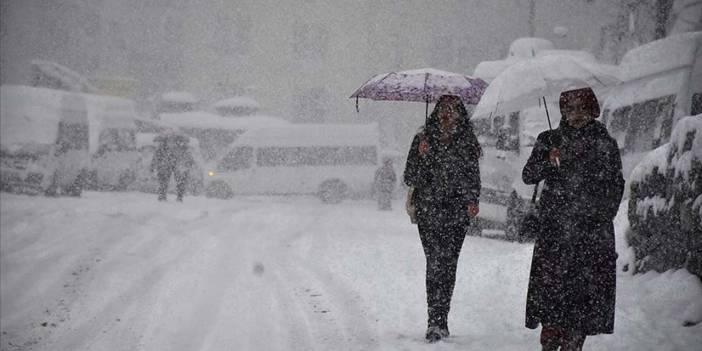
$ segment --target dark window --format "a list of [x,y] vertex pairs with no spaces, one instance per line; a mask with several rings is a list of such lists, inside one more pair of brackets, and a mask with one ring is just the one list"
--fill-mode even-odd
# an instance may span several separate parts
[[631,106],[624,106],[613,110],[612,115],[611,128],[612,132],[622,132],[626,131],[629,124],[629,114],[631,110]]
[[99,136],[99,145],[97,153],[98,156],[108,152],[115,152],[132,151],[136,150],[135,131],[131,129],[109,128],[102,131]]
[[217,171],[234,171],[251,168],[253,153],[253,147],[236,147],[229,152],[219,163],[217,166]]
[[336,147],[320,146],[318,147],[271,147],[261,148],[257,150],[257,165],[261,167],[288,166],[323,166],[346,165],[376,165],[377,153],[375,146],[344,146]]
[[63,153],[72,150],[87,150],[89,141],[88,138],[88,125],[83,123],[69,123],[61,121],[59,124],[57,142],[57,153]]
[[691,115],[696,115],[702,113],[702,93],[695,93],[692,95],[691,110]]

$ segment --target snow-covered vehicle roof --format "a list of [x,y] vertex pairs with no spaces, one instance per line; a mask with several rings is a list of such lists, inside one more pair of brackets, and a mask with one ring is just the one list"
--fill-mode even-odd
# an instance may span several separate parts
[[627,52],[622,59],[620,66],[620,74],[622,79],[627,81],[661,72],[692,65],[695,60],[702,42],[702,32],[692,32],[690,33],[684,33],[657,40],[635,48]]
[[161,121],[165,122],[171,125],[182,127],[212,129],[225,129],[244,130],[254,128],[260,128],[282,126],[292,124],[283,118],[261,115],[244,116],[235,118],[225,117],[205,111],[194,111],[192,112],[170,113],[162,113],[160,116]]
[[[146,146],[155,146],[156,144],[155,138],[156,138],[160,135],[156,133],[136,133],[136,146],[138,149],[142,148]],[[187,137],[188,139],[188,145],[198,150],[199,146],[199,141],[195,138],[191,137]]]
[[170,102],[188,104],[194,104],[198,102],[198,100],[192,93],[181,91],[173,91],[169,92],[161,94],[161,101],[166,102]]
[[260,109],[260,104],[256,100],[251,97],[243,96],[238,96],[230,98],[221,100],[213,104],[213,108],[231,108],[242,107]]
[[68,91],[77,92],[95,93],[99,90],[93,85],[89,83],[87,79],[78,73],[66,67],[55,62],[35,59],[30,61],[31,69],[35,71],[33,79],[38,80],[34,82],[40,87],[43,83],[40,74],[54,82],[60,84],[61,88]]
[[297,146],[376,146],[379,142],[379,131],[377,123],[372,123],[368,124],[298,124],[281,127],[254,129],[248,131],[239,136],[232,145],[249,146],[257,147],[262,146],[292,147]]
[[[698,53],[702,48],[702,32],[695,32],[676,35],[661,39],[635,48],[626,53],[619,67],[619,76],[625,82],[615,89],[604,104],[604,108],[612,110],[623,106],[627,106],[650,99],[676,94],[689,83],[693,85],[702,83],[696,81],[702,80],[702,70],[695,66],[702,63]],[[689,86],[689,90],[693,90],[693,86]]]

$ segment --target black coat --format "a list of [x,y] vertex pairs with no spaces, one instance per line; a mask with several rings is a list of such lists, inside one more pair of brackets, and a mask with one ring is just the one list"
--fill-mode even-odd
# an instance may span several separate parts
[[[550,324],[591,335],[613,332],[616,282],[616,258],[613,220],[616,215],[623,194],[624,182],[621,171],[621,159],[616,141],[610,137],[603,125],[595,120],[580,129],[569,127],[563,121],[558,129],[541,133],[523,170],[522,178],[526,184],[535,184],[544,179],[545,184],[539,203],[540,233],[535,242],[529,282],[526,311],[526,327],[536,328],[539,323]],[[548,160],[548,153],[553,144],[560,144],[561,158],[560,167],[552,166]]]
[[[404,183],[414,189],[412,201],[417,210],[417,216],[420,221],[427,220],[437,223],[459,222],[468,224],[469,220],[467,208],[468,203],[478,204],[481,187],[479,165],[479,158],[480,152],[477,140],[467,119],[461,119],[450,143],[444,144],[438,138],[438,129],[433,125],[415,135],[409,151],[404,174]],[[426,145],[426,150],[420,153],[420,144]]]
[[158,145],[154,153],[151,165],[151,170],[164,175],[170,174],[172,172],[186,172],[194,165],[194,159],[188,148],[187,142],[187,138],[180,136],[172,136],[168,137],[157,137]]

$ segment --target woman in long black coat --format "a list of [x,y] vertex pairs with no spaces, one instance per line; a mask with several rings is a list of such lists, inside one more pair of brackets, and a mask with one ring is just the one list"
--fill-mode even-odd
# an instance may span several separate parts
[[415,136],[409,152],[403,179],[411,189],[410,198],[411,206],[417,210],[409,215],[416,218],[420,237],[426,260],[426,289],[428,309],[428,326],[425,339],[433,342],[449,335],[447,322],[451,299],[456,278],[457,262],[471,217],[477,216],[479,209],[480,182],[479,159],[482,151],[475,135],[467,112],[459,97],[452,96],[441,96],[427,122],[426,127]]
[[616,258],[613,220],[616,214],[623,194],[624,182],[621,171],[621,161],[617,143],[608,133],[604,125],[595,120],[599,115],[599,106],[594,93],[590,88],[562,92],[560,100],[562,119],[559,128],[541,133],[523,170],[523,181],[527,184],[536,184],[545,179],[545,184],[539,203],[540,233],[535,242],[526,307],[526,327],[533,329],[542,324],[541,341],[544,350],[581,350],[586,336],[613,332],[616,290]]

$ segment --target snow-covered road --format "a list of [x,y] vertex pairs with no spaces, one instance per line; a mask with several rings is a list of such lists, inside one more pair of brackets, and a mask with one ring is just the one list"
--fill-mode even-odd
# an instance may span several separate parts
[[[0,323],[3,350],[464,350],[538,350],[538,332],[523,328],[524,304],[532,246],[469,236],[463,247],[450,322],[452,337],[433,346],[423,343],[425,325],[424,260],[415,227],[411,225],[397,202],[393,212],[378,212],[371,201],[351,201],[327,207],[313,197],[246,197],[227,201],[190,197],[183,203],[157,203],[155,196],[133,193],[87,193],[81,199],[32,197],[1,194],[0,261]],[[684,271],[635,276],[619,275],[615,334],[588,338],[587,350],[696,350],[702,343],[702,326],[681,327],[681,315],[691,301],[702,298],[702,283]]]

